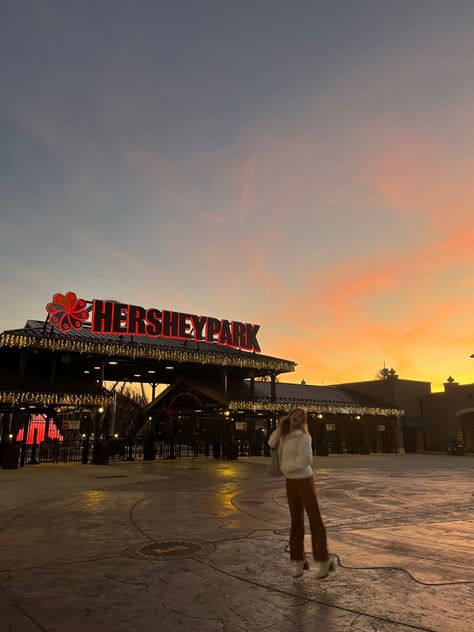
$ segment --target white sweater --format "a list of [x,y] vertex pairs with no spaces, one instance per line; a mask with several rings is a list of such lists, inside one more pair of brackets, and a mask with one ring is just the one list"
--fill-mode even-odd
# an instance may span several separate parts
[[279,430],[275,430],[270,437],[268,443],[273,450],[278,444],[278,449],[280,469],[286,478],[293,479],[298,479],[307,478],[313,476],[312,464],[313,460],[313,455],[310,437],[301,430],[295,430],[291,432],[284,438],[280,438]]

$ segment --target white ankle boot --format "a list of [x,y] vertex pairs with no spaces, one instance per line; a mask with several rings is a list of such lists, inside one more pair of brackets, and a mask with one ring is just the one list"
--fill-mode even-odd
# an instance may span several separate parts
[[321,579],[326,577],[330,572],[335,570],[336,566],[336,558],[334,555],[330,555],[328,560],[320,562],[319,572],[316,574],[316,578]]
[[301,577],[303,574],[304,570],[309,570],[309,563],[307,560],[303,560],[299,561],[292,560],[291,563],[292,570],[292,574],[293,578]]

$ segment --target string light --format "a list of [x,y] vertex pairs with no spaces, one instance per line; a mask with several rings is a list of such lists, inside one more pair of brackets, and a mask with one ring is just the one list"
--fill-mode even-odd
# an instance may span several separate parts
[[82,405],[87,406],[107,406],[111,404],[113,400],[113,396],[104,394],[79,394],[57,393],[33,392],[16,392],[0,391],[0,401],[3,403],[17,405],[21,403],[48,405],[74,405],[78,406]]
[[403,410],[396,408],[382,408],[378,407],[323,405],[306,400],[295,400],[290,402],[280,401],[249,401],[235,400],[230,402],[228,406],[229,410],[236,411],[240,409],[255,412],[259,411],[276,412],[289,412],[295,408],[301,407],[313,414],[320,414],[327,413],[336,414],[386,416],[400,416],[404,414]]
[[[32,348],[102,355],[182,362],[188,362],[264,370],[279,372],[291,372],[295,370],[295,363],[290,361],[253,355],[245,353],[239,356],[220,354],[204,351],[195,351],[188,349],[166,349],[152,347],[148,345],[130,344],[124,345],[100,342],[80,341],[65,338],[37,337],[24,334],[0,333],[0,345],[22,348]],[[403,410],[396,408],[390,408],[321,404],[312,400],[295,400],[290,401],[254,401],[236,400],[229,403],[228,410],[235,411],[241,409],[254,412],[263,411],[276,413],[290,411],[296,407],[303,407],[311,413],[316,414],[328,413],[333,414],[388,416],[400,416],[404,414]],[[76,405],[107,406],[111,404],[113,396],[104,395],[32,392],[0,392],[0,401],[11,404],[32,403],[47,405]]]
[[188,362],[254,369],[262,369],[279,372],[291,372],[295,370],[295,363],[291,361],[265,357],[243,352],[240,356],[229,355],[204,351],[194,351],[190,349],[166,349],[152,347],[148,345],[132,344],[124,345],[100,342],[79,341],[66,338],[37,337],[24,334],[14,334],[6,332],[0,335],[0,345],[22,348],[33,348],[82,353],[91,353],[101,355],[149,359],[180,362]]

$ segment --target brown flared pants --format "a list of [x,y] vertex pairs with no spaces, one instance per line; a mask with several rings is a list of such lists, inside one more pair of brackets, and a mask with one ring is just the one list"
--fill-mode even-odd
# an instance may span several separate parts
[[291,518],[290,545],[290,556],[291,560],[305,560],[304,545],[304,510],[307,513],[310,526],[314,559],[318,561],[326,561],[328,558],[327,539],[326,530],[320,514],[315,487],[314,478],[312,477],[301,479],[286,479],[286,487],[288,502]]

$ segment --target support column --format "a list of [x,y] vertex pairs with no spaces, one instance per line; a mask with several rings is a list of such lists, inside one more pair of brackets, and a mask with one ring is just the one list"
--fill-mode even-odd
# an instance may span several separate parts
[[48,442],[49,440],[49,434],[50,422],[54,415],[54,409],[49,407],[45,418],[45,427],[44,442]]
[[396,448],[397,453],[401,454],[405,454],[405,450],[403,436],[402,424],[402,420],[401,416],[397,416],[394,421],[394,433]]
[[24,467],[26,458],[27,443],[28,433],[29,428],[30,414],[25,410],[25,417],[23,427],[23,438],[21,448],[20,463],[20,467]]
[[3,460],[3,455],[7,445],[7,440],[10,428],[11,420],[11,413],[5,413],[1,415],[2,421],[1,433],[0,442],[0,468]]
[[457,423],[456,426],[457,442],[466,448],[465,441],[465,439],[463,431],[463,418],[464,417],[460,416],[455,418]]
[[24,384],[26,371],[26,354],[24,350],[23,349],[20,353],[19,364],[19,384],[22,385]]
[[271,400],[275,400],[276,398],[276,375],[274,372],[271,376]]
[[32,465],[38,464],[38,460],[36,458],[38,443],[37,439],[38,437],[38,432],[37,428],[34,429],[33,442],[32,449],[29,464]]
[[111,416],[110,431],[110,435],[114,436],[115,432],[116,413],[117,403],[117,394],[118,393],[114,392],[113,402],[112,407]]
[[264,442],[264,456],[270,456],[270,447],[268,444],[268,439],[269,439],[272,432],[271,426],[271,422],[267,416],[263,417],[265,427]]
[[21,422],[20,417],[20,409],[19,405],[15,405],[12,415],[11,420],[11,434],[13,434],[13,441],[16,441],[16,436],[17,436],[20,429]]
[[223,384],[224,394],[227,398],[228,394],[228,371],[227,369],[223,369]]
[[50,381],[51,386],[53,386],[55,382],[56,377],[57,359],[57,354],[53,353],[51,368]]
[[3,448],[0,455],[1,459],[1,464],[3,469],[17,469],[19,460],[19,448],[16,443],[15,438],[15,426],[18,433],[19,417],[19,409],[17,405],[13,410],[13,413],[8,413],[3,416],[2,440]]
[[94,413],[94,437],[92,459],[92,463],[98,465],[107,465],[109,461],[109,445],[107,440],[102,440],[101,436],[101,432],[107,432],[108,428],[105,428],[105,423],[106,414],[102,407]]

